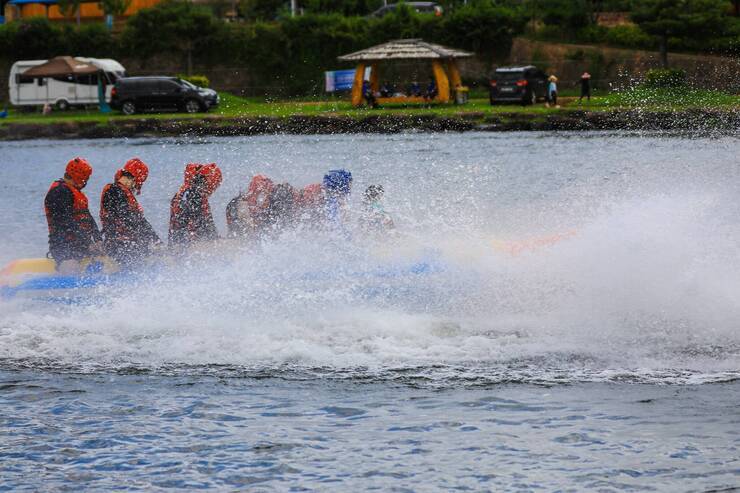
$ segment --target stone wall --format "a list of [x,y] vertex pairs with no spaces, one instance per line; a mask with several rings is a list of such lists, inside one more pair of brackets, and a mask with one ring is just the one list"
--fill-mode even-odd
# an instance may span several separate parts
[[[646,72],[650,69],[660,67],[658,52],[620,49],[588,45],[561,44],[533,41],[517,37],[514,42],[508,63],[515,64],[534,64],[547,72],[558,76],[562,86],[576,83],[583,71],[590,71],[596,86],[602,89],[621,89],[629,87],[642,80]],[[740,93],[740,58],[734,58],[706,55],[675,54],[671,53],[668,58],[671,66],[685,70],[690,83],[697,87],[724,90],[736,94]]]

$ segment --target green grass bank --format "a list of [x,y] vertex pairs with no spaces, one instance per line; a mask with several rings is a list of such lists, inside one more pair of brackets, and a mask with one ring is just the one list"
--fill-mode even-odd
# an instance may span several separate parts
[[673,88],[669,89],[641,89],[595,97],[589,103],[567,94],[560,98],[561,107],[506,105],[491,106],[487,98],[475,97],[465,105],[392,106],[374,109],[353,107],[345,100],[313,101],[271,101],[243,98],[223,93],[220,106],[204,114],[149,113],[126,116],[116,112],[103,114],[94,109],[59,112],[43,115],[37,112],[10,111],[8,117],[0,121],[0,139],[127,137],[164,135],[245,135],[271,133],[320,133],[393,132],[406,130],[439,131],[573,130],[596,129],[739,129],[740,97],[719,92]]

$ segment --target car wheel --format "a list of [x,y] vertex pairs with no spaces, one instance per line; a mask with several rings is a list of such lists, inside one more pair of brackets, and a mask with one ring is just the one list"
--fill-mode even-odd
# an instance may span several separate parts
[[67,111],[70,107],[70,106],[69,102],[63,99],[58,101],[57,101],[55,107],[56,105],[57,110],[62,111]]
[[184,108],[186,113],[188,113],[192,114],[201,111],[201,107],[200,103],[196,100],[192,99],[190,99],[185,102]]
[[122,104],[121,108],[122,112],[126,115],[132,115],[136,113],[136,108],[135,104],[131,101],[127,101]]

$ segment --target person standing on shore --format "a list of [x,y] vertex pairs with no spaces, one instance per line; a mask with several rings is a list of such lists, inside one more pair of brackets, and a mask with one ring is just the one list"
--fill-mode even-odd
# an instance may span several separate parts
[[548,102],[546,104],[547,108],[551,104],[557,108],[559,108],[557,101],[557,83],[558,79],[555,75],[551,75],[548,79],[549,83],[548,85],[547,98]]
[[581,76],[580,81],[580,96],[578,102],[580,105],[583,98],[586,97],[589,104],[590,103],[591,91],[591,76],[588,72],[584,72]]

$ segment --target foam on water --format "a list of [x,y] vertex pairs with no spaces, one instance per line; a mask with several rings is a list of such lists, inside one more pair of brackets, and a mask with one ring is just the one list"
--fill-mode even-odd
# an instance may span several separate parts
[[[397,238],[369,241],[356,232],[350,239],[303,233],[288,234],[253,249],[228,245],[148,276],[130,290],[102,289],[97,302],[86,306],[42,306],[21,301],[4,303],[0,326],[0,360],[4,367],[30,366],[80,371],[212,372],[231,375],[281,375],[292,378],[373,378],[437,383],[554,382],[621,380],[691,384],[740,378],[740,304],[740,266],[737,255],[740,233],[734,169],[728,161],[698,169],[685,163],[672,171],[667,164],[640,167],[625,161],[583,174],[574,166],[573,178],[553,177],[546,168],[521,175],[485,167],[483,157],[473,156],[469,164],[457,166],[459,195],[441,202],[428,190],[413,201],[393,203],[400,232]],[[527,196],[526,202],[507,199],[507,192]],[[554,191],[547,188],[548,179],[561,181]],[[378,181],[391,182],[394,174],[385,172]],[[552,233],[567,233],[549,242]],[[558,160],[559,146],[551,159]]]

